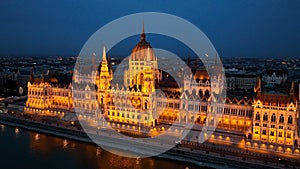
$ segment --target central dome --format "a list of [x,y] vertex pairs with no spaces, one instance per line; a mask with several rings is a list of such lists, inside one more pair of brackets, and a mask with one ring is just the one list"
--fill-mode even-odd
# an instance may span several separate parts
[[130,57],[131,61],[155,61],[156,59],[155,54],[150,44],[146,40],[146,36],[144,30],[144,24],[143,27],[142,32],[140,40],[133,49]]

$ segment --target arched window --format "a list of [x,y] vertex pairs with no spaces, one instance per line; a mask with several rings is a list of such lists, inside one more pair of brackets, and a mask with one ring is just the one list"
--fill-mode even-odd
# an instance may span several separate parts
[[279,120],[280,123],[284,123],[284,117],[282,113]]
[[204,97],[203,96],[203,92],[200,88],[199,93],[200,98]]
[[143,85],[144,81],[144,75],[145,74],[141,73],[140,78],[140,85]]
[[273,114],[271,118],[271,121],[274,122],[276,122],[276,117],[274,113]]
[[208,97],[210,96],[210,94],[208,90],[205,91],[205,96]]
[[293,119],[291,115],[288,117],[288,123],[291,124],[293,123]]
[[256,120],[260,120],[260,115],[257,111],[256,116]]
[[263,121],[268,121],[268,116],[266,112],[263,117]]

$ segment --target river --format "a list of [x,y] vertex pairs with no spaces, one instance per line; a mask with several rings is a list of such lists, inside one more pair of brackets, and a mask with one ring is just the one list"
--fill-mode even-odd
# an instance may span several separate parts
[[20,169],[18,168],[27,169],[186,169],[187,167],[190,169],[204,169],[207,167],[202,167],[188,163],[165,159],[159,158],[146,158],[136,159],[119,156],[106,151],[92,144],[77,141],[39,133],[30,131],[23,129],[0,124],[0,163],[1,169]]

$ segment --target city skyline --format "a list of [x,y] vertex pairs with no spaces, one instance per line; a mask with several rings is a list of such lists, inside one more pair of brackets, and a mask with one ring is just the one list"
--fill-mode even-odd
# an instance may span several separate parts
[[[154,3],[150,2],[145,3],[136,1],[124,2],[120,2],[92,1],[88,3],[76,1],[66,1],[58,3],[58,1],[45,2],[33,1],[12,1],[2,2],[0,15],[2,28],[1,35],[0,56],[49,56],[53,55],[72,56],[77,55],[87,39],[96,31],[107,23],[122,16],[132,14],[138,12],[144,12],[153,11],[173,14],[183,18],[194,24],[204,32],[212,42],[219,54],[225,57],[268,57],[281,58],[290,57],[297,58],[299,51],[297,44],[300,39],[300,35],[296,33],[299,26],[299,1],[275,1],[265,0],[259,2],[237,1],[216,2],[212,1],[192,1],[188,3],[183,3],[177,0],[171,4],[165,1],[159,1]],[[153,37],[149,36],[149,40],[154,44],[168,49],[169,45],[163,45],[170,40],[153,35]],[[121,53],[128,53],[127,48],[120,48],[110,55],[118,55]],[[179,51],[179,55],[186,56],[191,53],[188,51]],[[128,43],[134,44],[136,38],[129,38]],[[162,38],[163,42],[159,43]],[[147,26],[145,30],[147,34]]]

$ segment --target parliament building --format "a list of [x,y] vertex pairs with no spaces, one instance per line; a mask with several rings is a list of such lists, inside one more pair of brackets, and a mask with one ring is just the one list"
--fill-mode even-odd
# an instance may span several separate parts
[[[72,82],[65,83],[59,82],[57,78],[46,75],[39,77],[31,75],[28,85],[28,99],[26,103],[25,112],[36,113],[43,115],[62,115],[68,112],[76,112],[79,119],[85,119],[92,121],[91,125],[101,127],[109,125],[119,130],[135,133],[148,133],[162,131],[175,122],[184,128],[186,124],[194,123],[195,129],[201,130],[202,126],[212,123],[217,124],[216,131],[210,138],[226,142],[243,142],[247,146],[293,153],[299,153],[299,126],[298,122],[299,116],[299,86],[293,81],[287,82],[280,88],[263,84],[261,77],[257,77],[257,82],[253,89],[253,94],[246,93],[242,96],[227,95],[225,99],[217,98],[212,94],[216,91],[211,91],[211,86],[222,86],[219,76],[210,77],[205,69],[196,66],[191,74],[183,74],[183,87],[179,88],[170,81],[170,88],[164,81],[167,74],[159,70],[157,57],[149,42],[147,42],[145,34],[143,30],[139,41],[133,49],[128,61],[128,69],[124,71],[122,84],[113,83],[113,71],[104,47],[100,66],[93,64],[89,75],[74,69]],[[215,110],[222,115],[218,118],[207,116],[212,98],[223,104]],[[154,92],[159,86],[164,86],[159,94]],[[95,54],[91,59],[95,64],[96,60]]]

